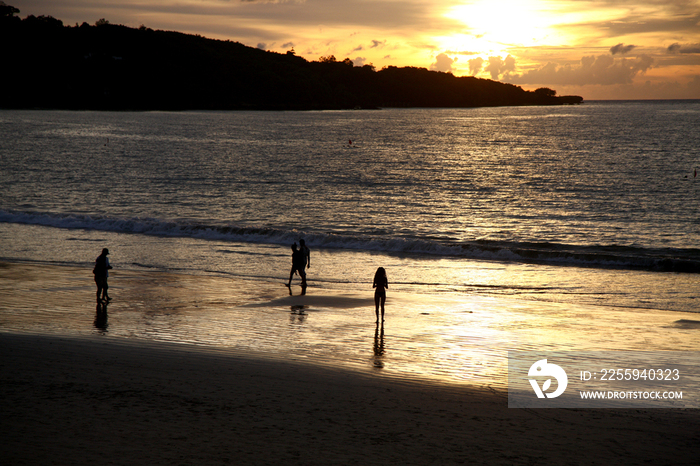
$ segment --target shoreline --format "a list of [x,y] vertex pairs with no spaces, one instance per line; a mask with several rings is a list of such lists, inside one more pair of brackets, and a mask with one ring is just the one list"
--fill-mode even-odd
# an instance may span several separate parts
[[505,390],[507,385],[507,351],[699,351],[697,332],[700,322],[678,312],[622,309],[482,296],[399,292],[392,289],[388,292],[386,323],[376,326],[372,290],[336,289],[309,287],[305,296],[299,296],[300,286],[293,286],[293,297],[282,283],[275,281],[172,273],[157,271],[112,270],[110,281],[111,301],[105,314],[95,303],[95,286],[90,269],[71,266],[5,262],[0,261],[0,331],[74,337],[105,337],[112,340],[190,344],[228,353],[334,367],[394,379],[411,379]]
[[694,464],[700,451],[700,414],[697,410],[583,409],[533,410],[508,408],[505,394],[499,391],[392,380],[297,363],[265,360],[243,355],[225,354],[188,345],[107,341],[96,338],[68,338],[0,333],[0,361],[3,413],[0,431],[4,443],[3,458],[10,464],[305,464],[643,464]]

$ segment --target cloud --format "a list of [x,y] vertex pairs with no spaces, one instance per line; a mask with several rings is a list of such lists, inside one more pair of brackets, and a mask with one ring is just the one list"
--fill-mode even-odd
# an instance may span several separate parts
[[623,55],[628,53],[633,50],[636,46],[634,45],[626,45],[626,46],[622,43],[620,43],[610,48],[610,52],[612,55],[621,54]]
[[[97,19],[104,17],[113,24],[122,24],[133,27],[143,24],[151,28],[201,34],[206,37],[225,38],[251,44],[259,41],[282,41],[294,36],[296,42],[311,31],[330,31],[337,28],[358,28],[380,30],[388,34],[434,30],[431,20],[441,21],[439,27],[445,26],[441,14],[435,10],[435,1],[399,0],[398,4],[393,1],[381,0],[374,2],[363,0],[348,0],[341,2],[334,0],[180,0],[176,1],[156,0],[130,0],[126,2],[109,0],[4,0],[21,10],[20,17],[31,15],[50,15],[62,20],[68,25],[85,21],[92,25]],[[251,42],[245,39],[252,36],[256,37],[256,42]]]
[[[375,40],[371,40],[371,45],[367,48],[371,49],[376,48],[380,48],[386,45],[386,40],[382,41]],[[358,46],[354,48],[351,52],[351,53],[359,51],[365,50],[365,46],[363,45],[358,45]]]
[[363,57],[357,57],[353,60],[353,65],[357,67],[360,67],[365,65],[367,59]]
[[[598,5],[601,9],[601,19],[567,24],[557,24],[557,28],[571,31],[576,28],[578,36],[627,37],[637,34],[648,35],[682,35],[697,36],[698,26],[700,19],[700,5],[696,2],[691,0],[671,1],[658,1],[652,0],[632,1],[628,2],[615,0],[609,1],[609,6],[604,6],[599,0]],[[630,5],[626,9],[625,2]],[[568,2],[573,6],[575,2]]]
[[468,60],[469,70],[470,74],[473,76],[477,75],[481,70],[483,66],[484,62],[484,58],[479,57],[472,59]]
[[519,75],[506,75],[508,81],[517,84],[540,84],[577,85],[581,86],[593,84],[600,85],[631,84],[634,78],[639,74],[643,74],[652,67],[654,60],[646,55],[641,55],[634,59],[621,58],[617,59],[610,55],[601,55],[597,57],[587,55],[580,60],[580,66],[565,65],[559,66],[553,63],[549,63],[536,69],[528,71]]
[[[305,3],[305,1],[303,0],[239,0],[240,2],[245,3],[249,3],[270,4],[274,4],[295,3]],[[231,0],[220,0],[226,3],[230,1]]]
[[451,55],[461,55],[468,56],[475,55],[479,55],[483,52],[469,51],[462,51],[449,50],[444,52]]
[[491,74],[492,79],[496,80],[501,75],[509,73],[515,71],[515,67],[516,63],[515,58],[509,55],[504,59],[499,58],[501,57],[495,56],[489,57],[488,61],[488,65],[486,66],[485,70]]
[[678,43],[674,43],[667,48],[667,52],[673,54],[677,53],[686,54],[700,54],[700,43],[696,44],[690,44],[682,45]]
[[455,71],[452,65],[456,60],[452,59],[447,55],[443,53],[436,56],[436,62],[431,65],[430,68],[431,70],[445,72],[451,72]]

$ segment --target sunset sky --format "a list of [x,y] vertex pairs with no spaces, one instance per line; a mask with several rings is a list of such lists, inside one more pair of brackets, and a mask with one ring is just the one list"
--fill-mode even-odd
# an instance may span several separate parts
[[513,83],[529,90],[545,86],[556,90],[560,95],[576,94],[588,99],[639,99],[700,98],[700,0],[358,0],[4,0],[20,10],[19,17],[49,15],[64,21],[64,25],[93,24],[102,17],[114,24],[184,32],[219,39],[226,39],[276,52],[285,52],[291,49],[308,60],[317,60],[322,56],[334,55],[338,60],[349,58],[357,65],[372,64],[378,69],[387,66],[414,66]]

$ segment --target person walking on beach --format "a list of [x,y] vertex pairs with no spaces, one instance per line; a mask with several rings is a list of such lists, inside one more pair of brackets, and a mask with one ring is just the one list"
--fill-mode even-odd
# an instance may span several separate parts
[[108,285],[107,281],[108,277],[108,270],[112,268],[107,257],[109,254],[109,250],[105,247],[99,257],[97,257],[93,271],[95,282],[97,286],[97,291],[96,295],[98,304],[107,302],[111,299],[108,295]]
[[291,288],[291,284],[294,274],[298,272],[301,276],[301,270],[303,270],[303,266],[302,261],[303,260],[302,251],[297,249],[297,245],[298,244],[294,243],[291,248],[292,248],[292,267],[290,273],[288,284],[286,286]]
[[310,267],[310,252],[309,248],[305,244],[305,240],[301,238],[299,242],[300,244],[300,253],[301,255],[299,273],[302,279],[302,286],[306,286],[306,273],[305,269]]
[[376,272],[373,283],[373,288],[376,288],[374,296],[375,306],[376,322],[379,322],[379,309],[381,304],[381,311],[382,323],[384,320],[386,293],[385,289],[388,289],[388,281],[385,269],[383,267],[379,267]]

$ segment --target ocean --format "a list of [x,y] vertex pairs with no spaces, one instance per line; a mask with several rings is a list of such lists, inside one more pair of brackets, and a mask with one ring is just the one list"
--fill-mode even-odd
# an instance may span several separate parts
[[[86,269],[86,277],[103,246],[111,250],[113,296],[119,296],[119,273],[199,277],[247,290],[279,288],[282,299],[291,264],[291,244],[303,238],[311,250],[308,296],[340,292],[368,296],[367,320],[373,323],[372,278],[378,265],[386,268],[389,281],[388,316],[402,312],[396,304],[392,310],[392,293],[417,297],[421,315],[429,315],[436,300],[452,332],[461,327],[454,314],[486,309],[522,309],[550,320],[553,330],[563,309],[584,309],[599,315],[614,314],[616,326],[633,328],[642,315],[672,315],[670,322],[698,322],[700,273],[700,130],[700,101],[600,101],[576,106],[455,109],[398,109],[304,112],[84,112],[31,110],[0,110],[0,261]],[[123,334],[206,343],[208,336],[195,330],[139,333],[135,324]],[[693,324],[676,345],[693,350],[699,343]],[[516,323],[499,318],[489,324],[513,332]],[[11,329],[6,306],[0,328]],[[119,313],[110,305],[111,323]],[[438,334],[441,326],[434,322],[429,327]]]

